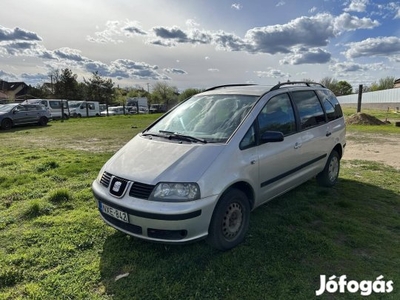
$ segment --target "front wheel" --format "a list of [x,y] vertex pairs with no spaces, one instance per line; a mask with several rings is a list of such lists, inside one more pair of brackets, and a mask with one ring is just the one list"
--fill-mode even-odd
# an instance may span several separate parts
[[212,246],[223,251],[228,250],[238,245],[243,241],[249,226],[250,210],[250,206],[248,198],[241,190],[236,189],[232,189],[225,193],[216,205],[209,228],[209,233],[206,241]]
[[335,185],[337,181],[339,176],[340,164],[340,157],[337,151],[333,150],[330,155],[323,171],[317,175],[317,181],[319,185],[326,187],[331,187]]

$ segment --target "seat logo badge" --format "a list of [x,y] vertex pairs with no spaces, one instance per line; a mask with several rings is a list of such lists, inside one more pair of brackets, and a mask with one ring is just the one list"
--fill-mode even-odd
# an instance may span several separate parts
[[114,183],[114,185],[112,189],[115,193],[118,193],[120,190],[122,183],[123,182],[117,181]]

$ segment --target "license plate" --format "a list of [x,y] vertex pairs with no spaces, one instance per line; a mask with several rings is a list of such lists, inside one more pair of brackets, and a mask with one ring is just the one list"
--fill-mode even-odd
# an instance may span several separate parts
[[128,216],[128,214],[127,213],[114,208],[107,205],[103,203],[102,202],[100,206],[102,212],[115,218],[119,220],[124,222],[129,223]]

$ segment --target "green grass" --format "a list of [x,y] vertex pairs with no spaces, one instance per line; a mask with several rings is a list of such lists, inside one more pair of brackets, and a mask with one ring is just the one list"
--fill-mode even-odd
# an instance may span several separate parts
[[[47,127],[22,127],[7,131],[0,131],[0,150],[2,154],[0,164],[0,299],[312,299],[319,286],[319,275],[345,275],[354,280],[374,280],[380,275],[394,282],[394,291],[381,299],[400,299],[400,172],[378,163],[359,161],[343,161],[339,183],[332,189],[319,188],[313,180],[255,210],[251,216],[250,230],[244,243],[228,252],[220,252],[211,248],[203,241],[187,245],[175,246],[145,242],[115,231],[100,219],[90,188],[101,167],[114,152],[156,117],[156,115],[82,119],[52,122]],[[354,299],[354,294],[323,295],[323,299],[335,298]],[[129,274],[115,282],[116,275]]]
[[[367,114],[372,115],[377,118],[383,121],[387,120],[385,119],[391,120],[395,120],[400,121],[400,113],[392,109],[386,110],[367,108],[362,108],[361,112]],[[356,113],[357,111],[357,107],[355,106],[344,106],[342,107],[344,115],[348,117],[349,116]]]

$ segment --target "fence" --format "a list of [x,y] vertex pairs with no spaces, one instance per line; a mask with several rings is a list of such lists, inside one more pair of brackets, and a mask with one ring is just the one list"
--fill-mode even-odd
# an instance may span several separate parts
[[[377,104],[384,103],[400,103],[400,88],[394,88],[390,89],[372,92],[367,92],[362,94],[362,104],[369,103]],[[350,95],[336,97],[341,104],[357,104],[358,98],[358,94],[352,94]]]

